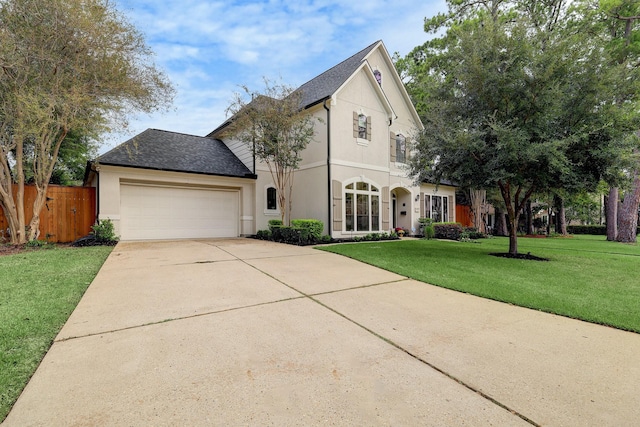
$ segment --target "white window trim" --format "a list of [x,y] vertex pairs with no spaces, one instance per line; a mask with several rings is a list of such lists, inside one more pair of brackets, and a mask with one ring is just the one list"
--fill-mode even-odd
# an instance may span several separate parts
[[[395,132],[396,138],[396,167],[400,167],[402,165],[406,165],[407,153],[407,138],[404,132],[400,131],[401,132]],[[404,138],[405,142],[404,158],[405,162],[399,161],[397,159],[398,155],[397,157],[398,147],[397,145],[398,141],[398,136],[402,136]]]
[[[355,142],[359,145],[367,147],[369,146],[370,142],[366,137],[364,138],[357,137]],[[370,116],[362,109],[359,109],[357,113],[359,115],[357,116],[364,115],[366,119]],[[367,123],[368,127],[369,126],[373,125],[371,123]],[[366,133],[366,126],[365,128],[365,135]]]
[[268,204],[268,188],[272,188],[276,189],[276,195],[277,193],[277,188],[272,182],[271,184],[265,185],[263,190],[264,200],[264,212],[263,210],[264,215],[269,216],[281,216],[281,211],[280,211],[276,198],[276,209],[269,209],[267,208]]
[[[372,233],[382,233],[382,218],[383,214],[382,209],[382,186],[371,180],[362,177],[344,181],[342,183],[342,197],[343,227],[342,234],[357,234],[366,235]],[[369,195],[369,220],[370,230],[346,230],[346,194],[348,191],[356,196],[359,194],[365,194]],[[378,219],[378,230],[376,231],[372,230],[371,195],[375,195],[379,196]],[[368,191],[360,190],[356,190],[355,187],[360,182],[368,183],[369,187],[373,186],[377,188],[378,192],[373,192],[369,189]],[[354,228],[357,228],[357,212],[355,211],[354,224]],[[346,187],[351,184],[354,184],[354,190],[347,190]],[[353,200],[354,206],[357,211],[357,197]]]
[[[427,210],[427,203],[426,198],[424,202],[425,206],[425,213],[427,218],[433,219],[433,198],[437,197],[441,198],[441,205],[439,214],[443,217],[439,222],[448,222],[449,220],[450,211],[451,207],[449,203],[449,196],[446,194],[435,194],[437,193],[429,194],[425,193],[425,197],[426,195],[430,196]],[[444,200],[446,200],[447,206],[447,215],[445,218],[444,211]]]

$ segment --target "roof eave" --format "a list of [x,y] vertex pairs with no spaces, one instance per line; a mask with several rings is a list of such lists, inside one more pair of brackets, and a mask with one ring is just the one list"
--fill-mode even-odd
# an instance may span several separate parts
[[145,166],[123,165],[125,164],[109,163],[101,162],[100,165],[119,167],[135,169],[151,170],[158,171],[168,172],[183,173],[200,175],[215,176],[234,178],[257,179],[257,175],[252,173],[249,171],[243,175],[242,175],[215,173],[206,172],[188,171],[174,169],[160,168]]

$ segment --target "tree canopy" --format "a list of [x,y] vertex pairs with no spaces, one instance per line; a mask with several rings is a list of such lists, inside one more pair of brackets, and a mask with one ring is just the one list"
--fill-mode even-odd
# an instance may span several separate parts
[[294,173],[298,168],[302,159],[301,154],[314,137],[314,122],[311,116],[301,105],[302,93],[287,85],[274,83],[265,78],[265,87],[263,91],[252,91],[246,86],[242,86],[243,92],[235,95],[227,110],[232,115],[228,132],[247,145],[259,161],[263,162],[268,167],[277,191],[277,198],[282,220],[290,219]]
[[595,188],[603,174],[618,162],[625,134],[638,125],[635,102],[616,102],[622,94],[632,101],[638,95],[629,95],[626,83],[618,78],[621,70],[611,64],[611,60],[599,41],[584,36],[566,0],[538,1],[490,0],[468,1],[450,0],[448,13],[425,20],[425,30],[433,32],[444,30],[444,34],[418,47],[397,64],[425,125],[425,130],[417,138],[411,169],[417,179],[451,180],[470,188],[498,188],[505,203],[510,225],[510,254],[517,254],[517,226],[520,213],[533,192],[554,188],[576,189]]
[[[145,43],[144,38],[108,0],[3,0],[0,4],[0,203],[9,222],[12,242],[19,244],[37,237],[39,217],[48,185],[65,138],[73,130],[89,135],[98,135],[105,131],[126,126],[128,115],[134,111],[151,112],[169,105],[173,95],[173,88],[163,73],[153,64],[151,51]],[[30,225],[24,224],[23,189],[26,175],[32,178],[38,192]],[[19,186],[14,198],[12,187],[13,183]]]

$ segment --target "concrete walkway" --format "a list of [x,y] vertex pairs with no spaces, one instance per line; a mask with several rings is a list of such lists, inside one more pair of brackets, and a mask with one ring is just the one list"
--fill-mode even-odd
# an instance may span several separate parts
[[640,424],[640,335],[499,303],[427,285],[346,258],[316,250],[245,239],[229,240],[121,243],[114,250],[58,337],[3,425],[9,426],[206,425],[374,425],[495,426],[542,425],[565,426],[628,426]]

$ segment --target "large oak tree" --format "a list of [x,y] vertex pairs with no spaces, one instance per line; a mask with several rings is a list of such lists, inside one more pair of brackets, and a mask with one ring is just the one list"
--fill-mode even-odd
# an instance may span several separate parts
[[606,52],[596,43],[583,36],[573,25],[566,1],[450,0],[448,13],[426,20],[425,30],[444,33],[417,48],[397,64],[426,126],[424,131],[418,138],[410,168],[417,179],[452,180],[467,188],[498,188],[504,202],[509,222],[509,254],[517,255],[517,228],[520,214],[534,192],[557,188],[594,188],[603,174],[619,157],[621,134],[632,127],[630,106],[614,103],[619,87]]
[[[595,22],[595,27],[601,30],[607,41],[607,49],[611,52],[613,61],[621,66],[622,73],[619,79],[637,83],[630,87],[630,93],[637,93],[640,89],[640,4],[635,0],[604,0],[597,2],[593,0],[582,0],[580,4],[585,15]],[[631,184],[625,190],[622,203],[618,206],[618,187],[612,187],[609,196],[607,223],[607,236],[609,240],[615,240],[626,243],[635,242],[636,238],[638,222],[638,211],[640,204],[640,148],[637,144],[632,153],[632,163],[626,172]],[[628,97],[621,96],[618,102],[628,102]]]
[[[64,140],[71,130],[79,130],[85,135],[97,135],[102,132],[126,126],[128,115],[135,111],[151,112],[169,105],[174,91],[165,75],[153,65],[152,54],[143,37],[109,0],[2,0],[0,4],[0,204],[8,221],[12,243],[20,243],[37,238],[40,212],[46,199],[46,191]],[[31,177],[37,189],[37,196],[32,207],[32,218],[28,225],[25,220],[24,195],[25,176]],[[13,191],[13,184],[17,184],[17,192]]]

